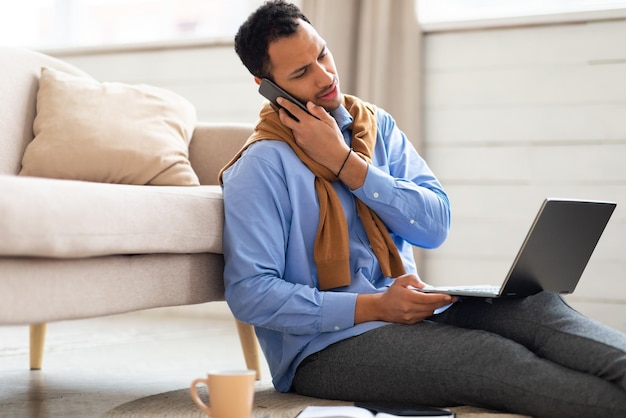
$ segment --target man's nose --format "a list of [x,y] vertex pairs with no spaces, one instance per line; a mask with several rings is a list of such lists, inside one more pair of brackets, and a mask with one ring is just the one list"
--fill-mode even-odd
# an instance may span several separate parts
[[315,81],[317,86],[321,88],[329,86],[333,82],[334,78],[334,74],[328,70],[325,66],[319,64],[315,66]]

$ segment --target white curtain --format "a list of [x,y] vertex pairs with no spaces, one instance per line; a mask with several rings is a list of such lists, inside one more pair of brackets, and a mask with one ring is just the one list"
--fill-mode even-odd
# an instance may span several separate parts
[[396,120],[399,126],[417,148],[421,148],[422,132],[421,119],[421,32],[418,25],[414,0],[302,0],[302,10],[328,44],[336,62],[343,92],[357,96],[387,110]]

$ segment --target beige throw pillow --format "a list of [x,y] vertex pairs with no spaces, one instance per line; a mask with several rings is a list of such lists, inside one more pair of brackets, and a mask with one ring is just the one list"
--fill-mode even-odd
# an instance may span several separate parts
[[195,109],[188,101],[173,92],[152,86],[105,82],[101,83],[91,78],[72,75],[44,67],[41,74],[37,96],[37,113],[34,123],[34,140],[27,146],[22,161],[21,175],[113,183],[164,185],[198,185],[199,181],[188,160],[188,146],[197,121]]

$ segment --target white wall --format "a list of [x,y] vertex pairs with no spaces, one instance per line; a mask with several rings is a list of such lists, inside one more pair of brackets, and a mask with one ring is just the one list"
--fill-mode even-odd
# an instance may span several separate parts
[[424,132],[426,158],[450,194],[453,207],[452,233],[441,249],[426,252],[423,275],[434,283],[463,283],[497,281],[505,275],[543,198],[548,196],[616,200],[618,206],[571,300],[596,311],[604,305],[626,323],[626,168],[626,19],[582,23],[437,32],[427,33],[424,40]]
[[[448,241],[438,250],[426,251],[420,272],[425,280],[435,283],[497,282],[503,278],[543,198],[553,196],[616,200],[618,206],[571,301],[579,308],[592,316],[626,329],[625,243],[626,239],[626,97],[626,19],[569,24],[429,32],[424,37],[424,154],[450,194],[453,210],[452,231]],[[101,80],[160,85],[182,94],[196,105],[200,120],[254,123],[262,100],[251,77],[239,61],[231,45],[199,45],[182,48],[146,49],[60,56]]]

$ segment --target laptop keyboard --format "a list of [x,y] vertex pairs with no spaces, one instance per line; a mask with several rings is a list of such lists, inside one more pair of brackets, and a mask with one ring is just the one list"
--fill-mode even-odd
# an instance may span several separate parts
[[427,285],[424,289],[433,292],[439,291],[444,292],[457,292],[481,294],[494,294],[496,295],[500,292],[501,286],[489,285],[472,285],[450,286],[435,286]]

